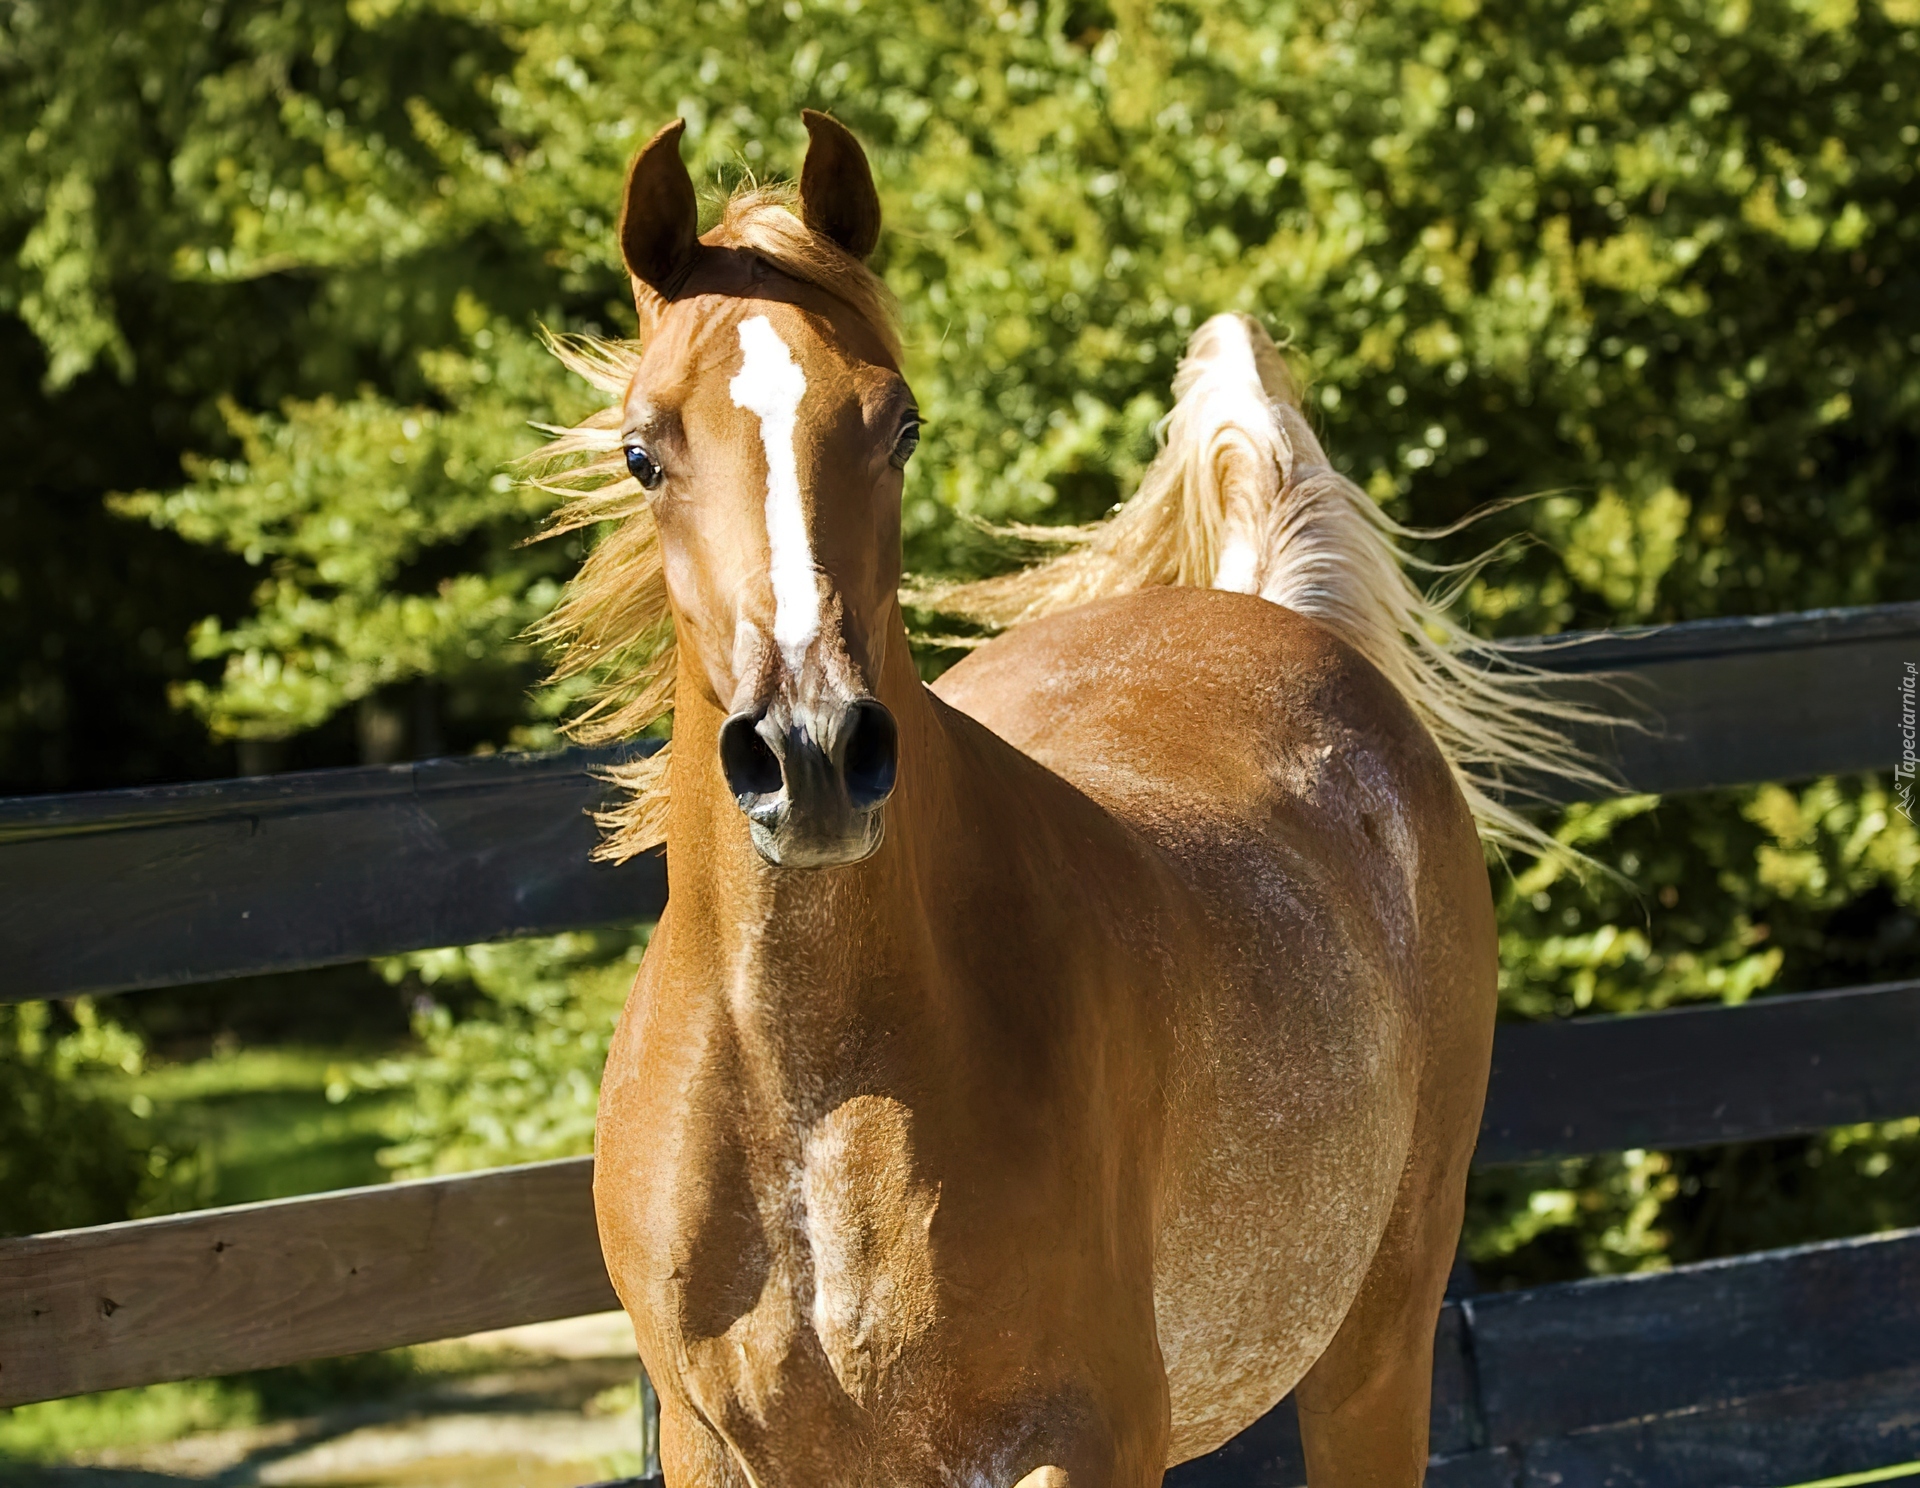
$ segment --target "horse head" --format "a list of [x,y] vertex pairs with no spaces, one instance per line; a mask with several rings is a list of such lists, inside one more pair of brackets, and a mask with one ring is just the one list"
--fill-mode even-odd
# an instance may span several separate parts
[[876,694],[887,647],[899,645],[901,475],[918,439],[919,415],[902,374],[885,291],[863,264],[878,240],[880,207],[866,158],[850,132],[826,115],[805,113],[810,139],[794,217],[776,192],[736,196],[718,227],[699,236],[695,192],[678,150],[683,121],[668,124],[639,152],[630,168],[618,235],[632,283],[644,346],[622,399],[620,432],[627,468],[645,492],[656,528],[674,627],[687,662],[680,674],[727,716],[718,736],[718,765],[761,857],[775,866],[820,867],[857,863],[878,848],[899,762],[896,722]]

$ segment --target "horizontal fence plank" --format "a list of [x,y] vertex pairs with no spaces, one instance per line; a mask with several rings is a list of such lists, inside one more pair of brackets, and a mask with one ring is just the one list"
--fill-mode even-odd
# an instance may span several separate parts
[[1488,1442],[1513,1445],[1674,1415],[1737,1407],[1768,1397],[1839,1386],[1920,1366],[1920,1229],[1636,1275],[1476,1296],[1465,1300]]
[[1474,1165],[1480,1168],[1543,1158],[1642,1148],[1668,1149],[1779,1137],[1850,1124],[1920,1115],[1920,980],[1860,988],[1763,998],[1746,1004],[1538,1024],[1502,1025],[1496,1032],[1492,1076]]
[[577,1159],[0,1241],[0,1406],[131,1385],[233,1372],[421,1342],[499,1327],[595,1312],[618,1306],[599,1249],[591,1202],[592,1162]]
[[1525,1488],[1778,1488],[1910,1462],[1920,1457],[1920,1366],[1814,1388],[1763,1395],[1733,1407],[1681,1413],[1582,1432],[1532,1445],[1526,1452]]
[[[619,755],[579,751],[548,757],[501,756],[132,791],[0,801],[0,1000],[132,990],[337,963],[406,950],[535,934],[657,915],[667,891],[658,854],[616,868],[588,861],[594,830],[585,813],[607,794],[593,771]],[[1920,603],[1554,639],[1527,649],[1534,663],[1565,675],[1570,696],[1596,696],[1617,709],[1629,697],[1658,727],[1587,740],[1633,790],[1675,791],[1893,765],[1898,749],[1896,677],[1902,661],[1920,657]]]
[[349,962],[400,951],[544,933],[656,916],[665,898],[664,862],[651,854],[618,867],[590,861],[596,833],[588,812],[609,794],[592,769],[619,756],[576,751],[556,756],[505,756],[269,777],[230,782],[0,802],[0,1001],[120,991]]
[[1611,764],[1626,787],[1638,792],[1669,793],[1893,767],[1899,760],[1899,681],[1905,663],[1920,661],[1920,601],[1900,604],[1690,623],[1540,640],[1523,648],[1535,664],[1567,678],[1564,696],[1618,712],[1626,702],[1648,728],[1582,736],[1578,742]]
[[[1446,1304],[1436,1337],[1430,1482],[1445,1488],[1516,1485],[1628,1488],[1761,1488],[1877,1466],[1920,1450],[1920,1230],[1639,1275],[1471,1297]],[[280,1364],[616,1306],[593,1232],[590,1161],[583,1159],[0,1242],[0,1405],[144,1382]],[[1229,1444],[1168,1474],[1169,1488],[1298,1488],[1305,1478],[1291,1397]]]

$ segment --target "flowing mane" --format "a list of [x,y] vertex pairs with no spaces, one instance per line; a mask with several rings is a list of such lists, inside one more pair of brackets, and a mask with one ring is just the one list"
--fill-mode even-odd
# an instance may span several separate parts
[[[562,363],[610,398],[609,404],[556,436],[529,458],[533,484],[564,501],[541,536],[554,536],[605,523],[611,524],[536,635],[561,649],[551,681],[588,678],[587,707],[564,727],[569,737],[590,745],[631,738],[659,722],[672,709],[677,650],[656,528],[644,491],[624,466],[619,406],[641,357],[640,343],[583,336],[551,336],[548,344]],[[840,298],[874,328],[897,361],[901,354],[896,301],[881,279],[836,244],[808,228],[792,210],[796,194],[789,185],[744,188],[729,198],[719,225],[705,239],[716,245],[751,249],[783,272]],[[664,841],[671,740],[650,756],[606,771],[628,798],[596,817],[606,832],[595,856],[621,862]],[[661,302],[642,284],[637,292]]]

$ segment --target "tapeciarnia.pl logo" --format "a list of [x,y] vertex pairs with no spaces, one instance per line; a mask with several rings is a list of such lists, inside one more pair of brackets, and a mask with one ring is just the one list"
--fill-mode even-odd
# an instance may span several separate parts
[[1895,790],[1900,814],[1910,822],[1914,823],[1914,795],[1916,772],[1916,682],[1920,664],[1906,662],[1900,684],[1901,704],[1901,762],[1895,770]]

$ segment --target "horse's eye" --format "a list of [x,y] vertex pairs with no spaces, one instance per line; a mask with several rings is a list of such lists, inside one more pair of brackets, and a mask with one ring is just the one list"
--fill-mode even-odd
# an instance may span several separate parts
[[890,456],[890,462],[894,468],[903,470],[919,443],[921,425],[917,418],[908,422],[899,434]]
[[645,490],[657,489],[663,479],[663,471],[645,449],[637,445],[627,445],[624,450],[627,469]]

